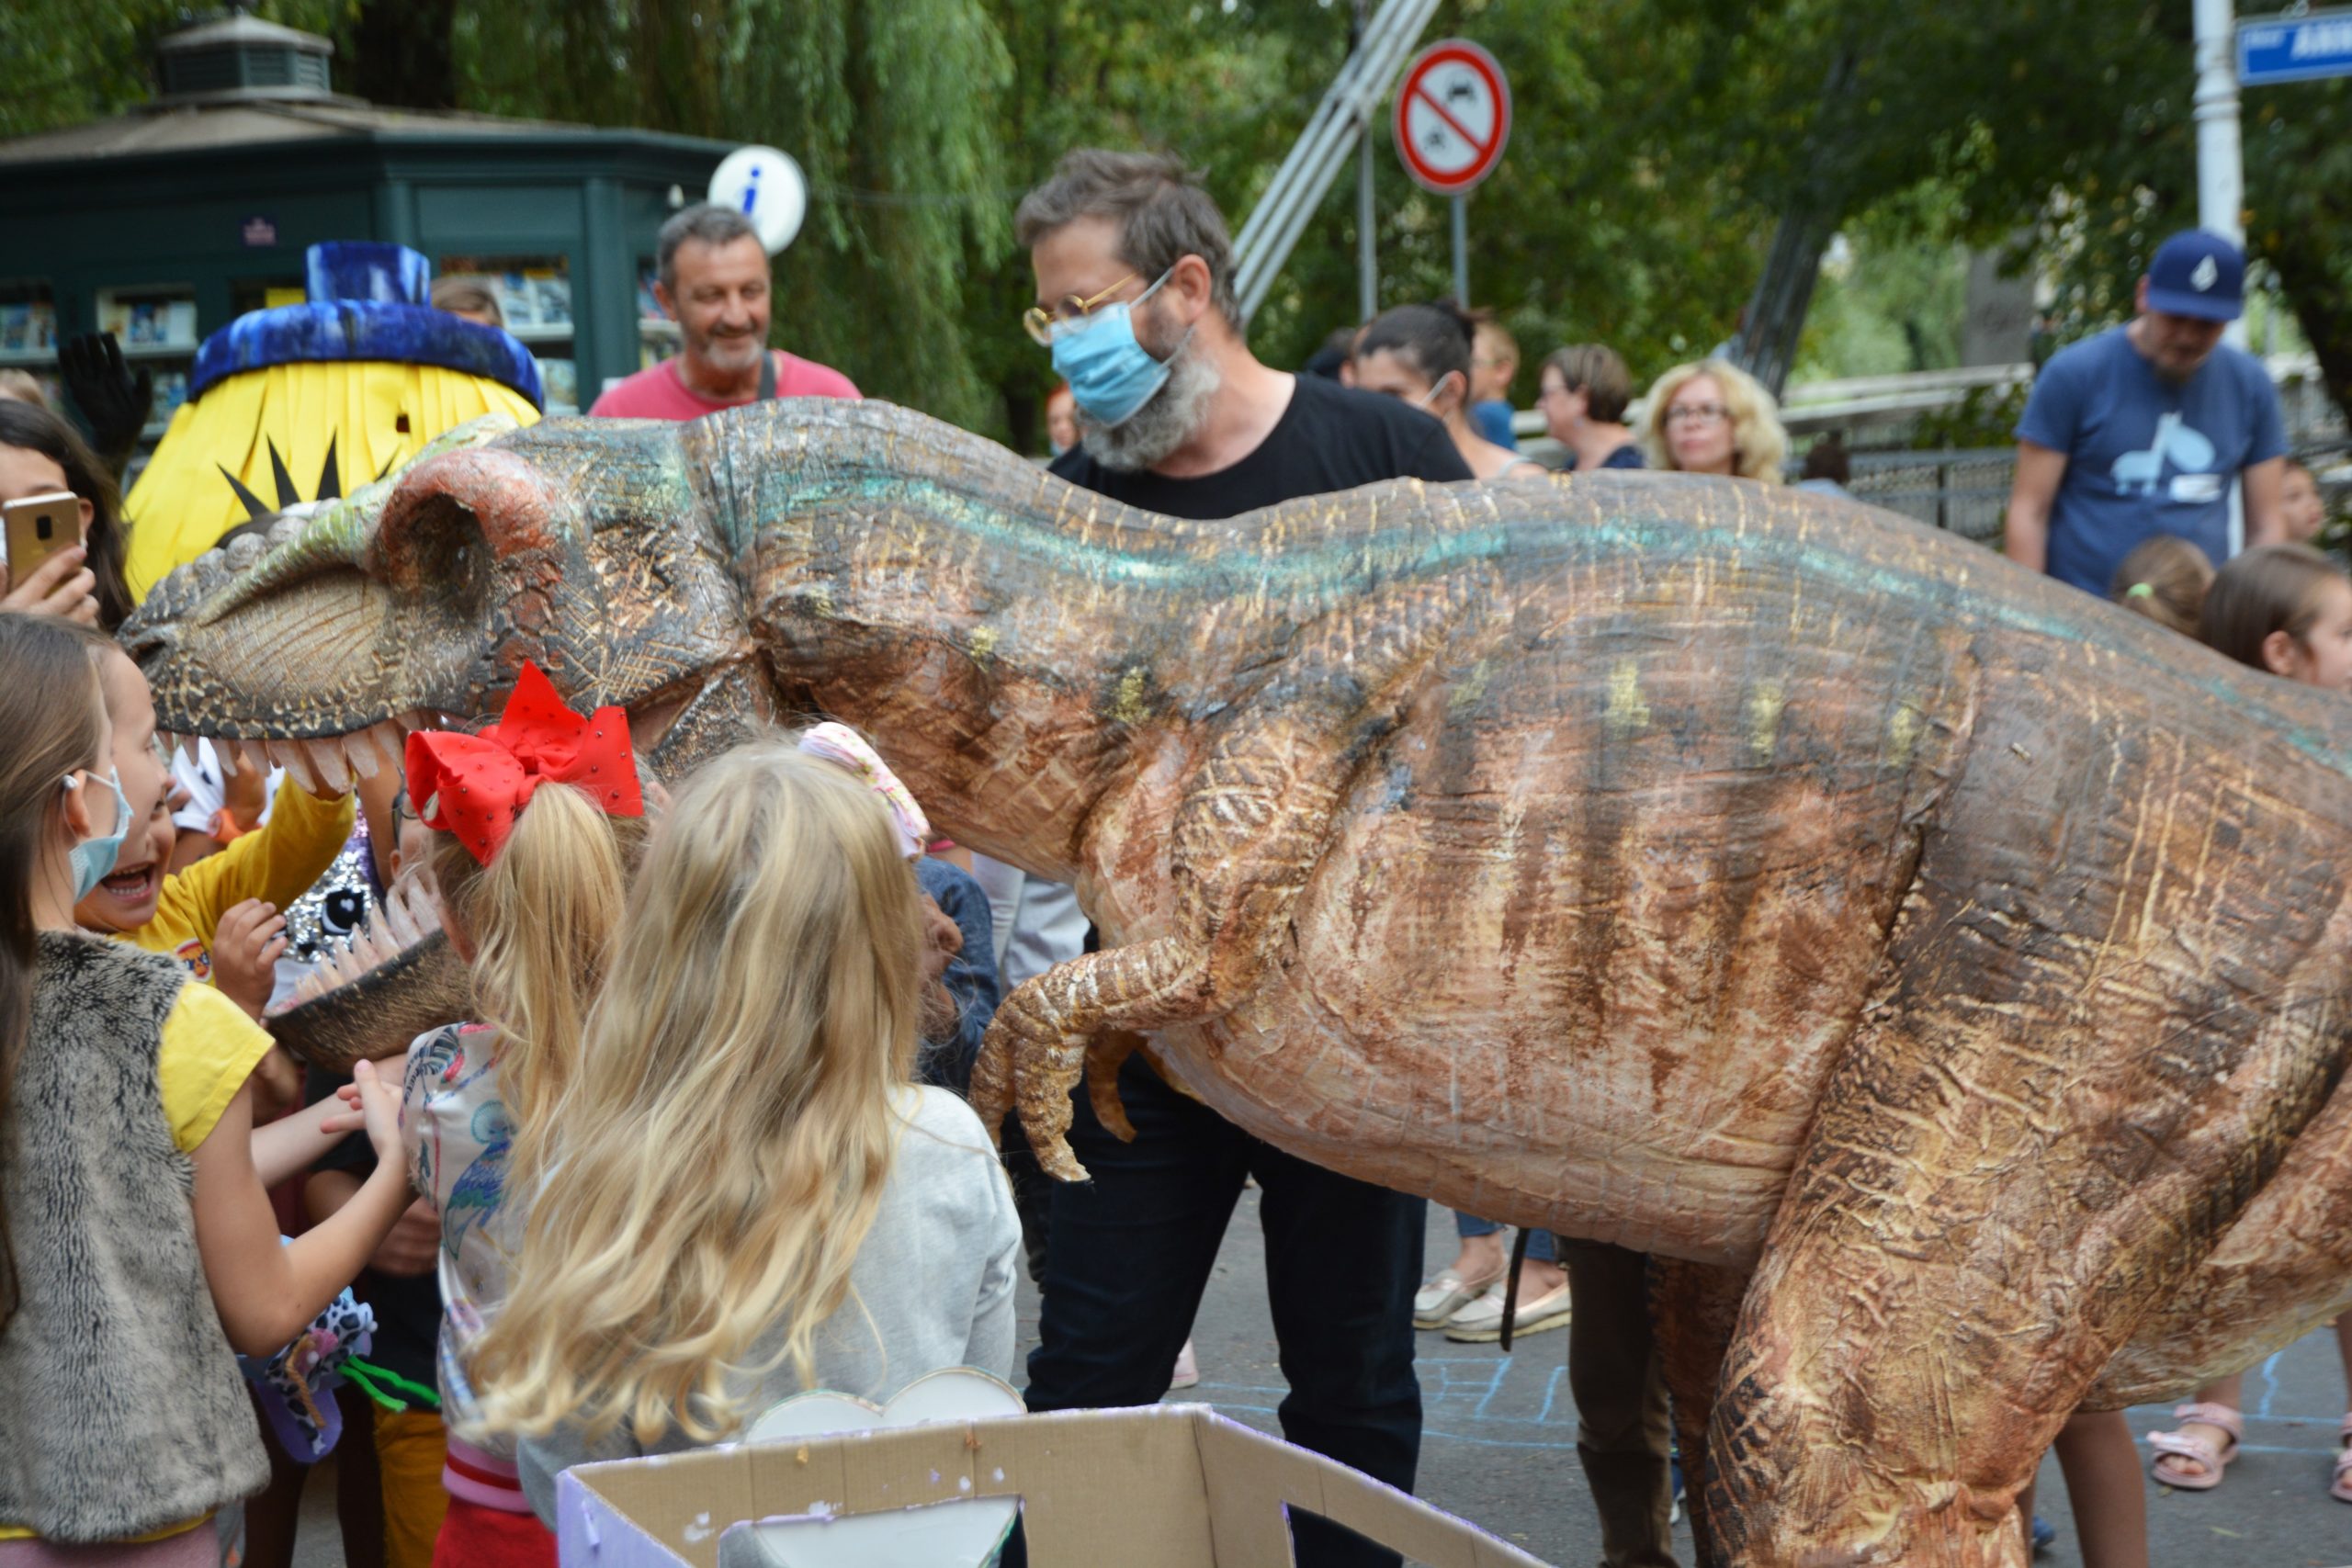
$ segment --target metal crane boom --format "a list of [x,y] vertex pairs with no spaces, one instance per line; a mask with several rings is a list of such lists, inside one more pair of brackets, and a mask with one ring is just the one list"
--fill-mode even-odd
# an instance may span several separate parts
[[1317,207],[1320,204],[1408,60],[1413,47],[1437,8],[1438,0],[1385,0],[1362,29],[1353,51],[1241,230],[1236,243],[1236,292],[1245,323],[1261,303]]

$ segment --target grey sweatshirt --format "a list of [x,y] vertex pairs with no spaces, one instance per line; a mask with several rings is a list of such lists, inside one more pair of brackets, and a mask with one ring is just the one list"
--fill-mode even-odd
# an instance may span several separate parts
[[[1020,1228],[1006,1179],[977,1116],[964,1101],[942,1089],[911,1086],[904,1092],[905,1122],[870,1231],[853,1263],[850,1298],[817,1331],[814,1354],[815,1387],[854,1395],[880,1404],[918,1376],[945,1367],[970,1366],[1010,1380],[1014,1339],[1013,1289],[1021,1254]],[[684,1450],[693,1445],[673,1431],[646,1445],[622,1431],[588,1445],[575,1429],[560,1428],[545,1438],[524,1441],[517,1459],[524,1490],[541,1520],[555,1527],[555,1475],[576,1463]],[[750,1416],[802,1391],[786,1361],[742,1402]],[[770,1339],[759,1346],[754,1359],[774,1348]]]

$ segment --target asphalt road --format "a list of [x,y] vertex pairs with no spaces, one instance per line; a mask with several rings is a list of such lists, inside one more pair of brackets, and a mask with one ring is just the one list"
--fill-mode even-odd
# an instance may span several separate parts
[[[1424,1498],[1563,1568],[1583,1568],[1599,1561],[1599,1540],[1590,1498],[1574,1451],[1576,1416],[1565,1374],[1566,1333],[1536,1335],[1506,1358],[1492,1346],[1459,1345],[1432,1331],[1419,1336],[1425,1427],[1419,1492]],[[2248,1439],[2220,1489],[2200,1495],[2148,1486],[2153,1562],[2164,1568],[2217,1564],[2255,1568],[2340,1568],[2352,1562],[2352,1507],[2331,1499],[2326,1490],[2336,1428],[2347,1401],[2332,1335],[2323,1331],[2275,1357],[2247,1381]],[[1285,1391],[1266,1307],[1255,1189],[1243,1194],[1194,1328],[1203,1383],[1175,1398],[1205,1402],[1239,1421],[1276,1432],[1275,1408]],[[297,1568],[335,1568],[342,1562],[328,1475],[319,1474],[307,1491]],[[2039,1510],[2060,1530],[2056,1547],[2038,1561],[2053,1568],[2078,1568],[2081,1559],[2056,1464],[2044,1461]],[[1433,1269],[1453,1257],[1451,1217],[1432,1204],[1427,1249]],[[1036,1296],[1023,1282],[1020,1303],[1023,1358],[1035,1342]],[[2169,1425],[2167,1410],[2151,1407],[2130,1413],[2137,1435]],[[1690,1562],[1688,1524],[1677,1528],[1678,1555]]]

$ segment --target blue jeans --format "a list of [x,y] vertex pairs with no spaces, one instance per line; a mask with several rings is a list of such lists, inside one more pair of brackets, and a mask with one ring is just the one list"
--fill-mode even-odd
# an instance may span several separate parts
[[[1165,1084],[1139,1054],[1125,1063],[1118,1084],[1137,1140],[1125,1145],[1102,1129],[1081,1090],[1069,1140],[1092,1180],[1054,1187],[1038,1346],[1030,1357],[1027,1405],[1032,1411],[1147,1404],[1159,1400],[1192,1324],[1246,1176],[1260,1183],[1270,1306],[1288,1391],[1277,1412],[1285,1438],[1408,1493],[1414,1488],[1422,1419],[1410,1313],[1422,1266],[1425,1202],[1322,1169],[1274,1148]],[[1395,1568],[1399,1556],[1313,1515],[1294,1514],[1294,1542],[1298,1568]]]
[[[1454,1211],[1456,1234],[1464,1238],[1492,1235],[1503,1228],[1498,1223],[1474,1216],[1464,1212]],[[1529,1259],[1545,1262],[1556,1262],[1555,1237],[1547,1230],[1530,1230],[1526,1255]]]

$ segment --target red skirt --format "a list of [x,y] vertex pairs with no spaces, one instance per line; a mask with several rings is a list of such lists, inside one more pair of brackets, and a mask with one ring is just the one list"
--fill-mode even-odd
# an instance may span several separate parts
[[556,1537],[530,1512],[514,1514],[453,1495],[434,1549],[433,1568],[558,1568]]

